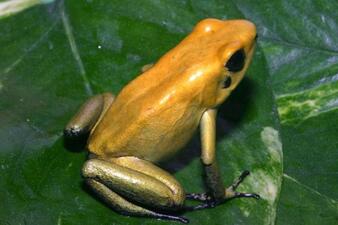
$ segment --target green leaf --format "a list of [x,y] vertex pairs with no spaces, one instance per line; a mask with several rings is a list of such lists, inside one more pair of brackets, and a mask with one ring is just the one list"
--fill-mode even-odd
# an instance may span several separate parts
[[[39,5],[9,16],[4,17],[0,2],[0,155],[0,224],[175,224],[171,222],[152,219],[121,216],[104,205],[91,194],[83,184],[80,171],[88,153],[66,150],[61,132],[69,119],[90,95],[107,91],[117,93],[130,81],[139,74],[141,66],[154,62],[183,38],[199,20],[208,17],[227,19],[245,18],[254,22],[258,28],[258,44],[254,59],[246,77],[219,111],[218,126],[217,158],[226,186],[245,169],[251,170],[251,175],[239,186],[241,191],[260,193],[261,201],[249,199],[237,199],[212,209],[186,213],[192,224],[336,224],[338,219],[337,189],[338,115],[338,46],[337,3],[330,1],[311,2],[262,1],[258,4],[252,1],[182,1],[165,0],[87,1],[70,1]],[[202,171],[199,158],[199,144],[197,135],[179,156],[163,166],[173,173],[188,192],[200,192],[204,190]]]
[[338,184],[336,177],[338,169],[337,161],[338,139],[337,115],[338,91],[338,49],[337,22],[338,12],[334,9],[338,6],[337,2],[329,1],[314,2],[310,1],[300,1],[296,3],[278,2],[272,3],[253,4],[247,2],[239,6],[248,18],[259,23],[259,33],[263,34],[260,42],[268,63],[274,95],[278,108],[282,131],[284,164],[283,189],[278,209],[277,224],[336,224],[338,216],[338,196],[336,191]]

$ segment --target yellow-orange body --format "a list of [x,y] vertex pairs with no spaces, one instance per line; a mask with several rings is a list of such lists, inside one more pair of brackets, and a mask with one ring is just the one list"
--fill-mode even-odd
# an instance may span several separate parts
[[[244,172],[237,181],[228,188],[224,188],[216,163],[215,156],[216,118],[217,106],[223,102],[242,79],[251,60],[254,48],[256,33],[256,28],[251,22],[244,20],[231,20],[225,21],[214,19],[205,19],[196,25],[193,31],[180,43],[162,57],[152,66],[147,68],[144,72],[122,89],[116,98],[109,93],[94,96],[87,101],[70,121],[65,130],[65,135],[69,137],[78,136],[89,133],[88,148],[92,156],[83,166],[82,173],[87,183],[102,200],[115,210],[124,214],[140,216],[148,216],[164,219],[175,220],[186,223],[188,219],[163,212],[184,209],[185,199],[203,201],[202,205],[197,206],[193,209],[213,207],[229,199],[239,197],[250,197],[259,198],[257,194],[239,193],[235,191],[237,187],[249,172]],[[201,131],[201,157],[205,170],[208,193],[186,195],[181,185],[172,175],[158,167],[156,163],[167,159],[184,147],[199,126]]]
[[[178,45],[167,53],[151,68],[139,76],[123,89],[92,132],[89,139],[89,150],[98,155],[105,157],[134,156],[154,162],[166,159],[174,154],[188,142],[199,124],[202,114],[208,109],[216,107],[225,96],[219,95],[216,79],[223,79],[218,76],[224,72],[224,59],[232,54],[234,50],[240,46],[244,47],[247,52],[252,52],[252,39],[255,34],[255,27],[249,22],[241,20],[237,21],[224,21],[209,19],[198,24],[194,31]],[[227,90],[226,96],[235,88],[242,76],[238,76],[233,80],[231,88]],[[246,57],[251,59],[251,53]]]

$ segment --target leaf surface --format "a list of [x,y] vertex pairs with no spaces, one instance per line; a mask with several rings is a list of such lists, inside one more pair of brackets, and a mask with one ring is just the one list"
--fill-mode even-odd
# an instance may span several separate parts
[[[76,152],[66,149],[63,141],[62,130],[69,119],[89,96],[107,91],[118,93],[125,85],[139,74],[141,66],[154,62],[186,36],[198,21],[207,17],[227,19],[244,18],[251,20],[257,25],[259,37],[255,56],[244,80],[220,109],[218,118],[217,156],[226,186],[244,170],[249,169],[251,174],[240,187],[241,191],[260,193],[261,201],[249,199],[238,199],[209,210],[184,213],[193,224],[335,224],[338,218],[337,189],[338,130],[337,126],[338,86],[338,66],[337,3],[332,1],[288,3],[281,1],[262,1],[258,4],[251,1],[124,1],[69,1],[38,5],[17,14],[0,19],[0,144],[0,197],[1,201],[0,224],[174,224],[174,222],[122,216],[109,209],[94,197],[85,187],[80,174],[81,168],[86,159],[86,152]],[[199,158],[200,145],[197,136],[178,157],[163,166],[174,174],[188,192],[200,192],[204,190],[202,169]]]

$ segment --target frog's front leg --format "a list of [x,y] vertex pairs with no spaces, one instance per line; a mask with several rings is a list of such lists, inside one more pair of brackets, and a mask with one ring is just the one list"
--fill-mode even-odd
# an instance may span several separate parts
[[224,188],[223,183],[219,169],[216,161],[215,154],[216,123],[216,117],[217,111],[214,109],[205,112],[202,117],[201,122],[201,135],[202,153],[201,157],[205,170],[206,180],[206,184],[209,192],[200,194],[188,194],[187,197],[189,199],[200,200],[206,203],[193,208],[196,209],[208,208],[213,207],[230,199],[241,197],[252,197],[258,199],[259,195],[251,193],[244,193],[236,192],[236,189],[243,180],[249,173],[248,171],[244,171],[239,178],[234,181],[228,188]]
[[104,114],[114,100],[114,96],[110,93],[104,93],[102,94],[96,95],[88,99],[81,107],[68,123],[65,129],[64,128],[64,133],[67,138],[70,138],[82,136],[88,134],[98,121]]
[[[163,213],[165,211],[176,211],[182,208],[185,199],[185,195],[182,187],[170,174],[149,162],[135,157],[120,157],[108,161],[103,159],[92,159],[87,161],[83,168],[82,173],[85,178],[87,183],[101,199],[107,203],[112,208],[122,214],[137,216],[146,216],[170,220],[174,220],[186,223],[189,221],[185,218]],[[161,213],[158,212],[160,209]]]

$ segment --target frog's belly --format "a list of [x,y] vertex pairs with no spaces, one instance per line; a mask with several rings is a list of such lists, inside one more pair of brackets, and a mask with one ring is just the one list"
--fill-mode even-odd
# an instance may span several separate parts
[[190,123],[180,124],[184,126],[177,127],[173,127],[168,131],[165,127],[154,129],[151,126],[143,130],[143,133],[136,136],[123,148],[122,152],[132,154],[136,156],[153,162],[157,162],[166,160],[170,158],[174,155],[186,145],[192,137],[195,131],[198,126],[198,122],[186,121]]

